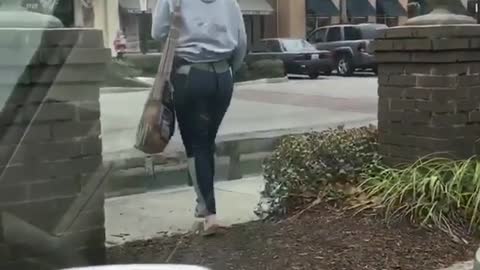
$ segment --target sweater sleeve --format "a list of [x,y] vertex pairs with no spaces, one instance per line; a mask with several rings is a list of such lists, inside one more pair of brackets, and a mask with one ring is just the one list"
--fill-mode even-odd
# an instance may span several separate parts
[[247,38],[246,33],[245,26],[242,13],[237,3],[235,3],[236,8],[235,9],[235,19],[238,23],[238,38],[237,43],[238,41],[237,47],[234,49],[232,57],[232,67],[233,71],[236,71],[240,69],[243,63],[246,56],[247,50]]
[[170,18],[171,14],[169,2],[168,0],[158,0],[152,17],[152,27],[151,34],[154,39],[159,41],[163,41],[167,38],[170,26]]

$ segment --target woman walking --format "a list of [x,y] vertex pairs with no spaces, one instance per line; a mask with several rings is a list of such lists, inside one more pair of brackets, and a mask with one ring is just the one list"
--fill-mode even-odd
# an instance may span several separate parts
[[[242,66],[247,47],[245,28],[241,11],[236,0],[181,0],[181,21],[180,34],[175,52],[174,67],[172,77],[175,109],[184,146],[187,154],[189,171],[197,196],[197,204],[195,210],[195,217],[204,218],[204,235],[214,235],[219,227],[216,218],[216,207],[214,189],[215,163],[214,165],[215,140],[219,127],[230,104],[233,90],[233,73]],[[177,0],[158,0],[152,19],[152,35],[154,39],[164,41],[168,34],[170,26],[171,16]]]

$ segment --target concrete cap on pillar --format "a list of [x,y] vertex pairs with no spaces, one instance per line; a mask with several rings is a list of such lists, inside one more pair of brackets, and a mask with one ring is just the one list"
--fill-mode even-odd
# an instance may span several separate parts
[[472,270],[480,270],[480,249],[478,250],[477,251],[475,255],[474,265],[474,269]]
[[406,23],[406,25],[436,25],[459,24],[476,24],[476,20],[470,16],[455,14],[453,14],[451,10],[456,5],[462,5],[461,0],[428,0],[428,4],[432,7],[432,12],[426,15],[416,17],[409,19]]
[[0,0],[0,28],[60,28],[64,27],[62,22],[57,18],[53,16],[49,15],[42,14],[34,12],[30,12],[21,6],[21,1],[15,0]]

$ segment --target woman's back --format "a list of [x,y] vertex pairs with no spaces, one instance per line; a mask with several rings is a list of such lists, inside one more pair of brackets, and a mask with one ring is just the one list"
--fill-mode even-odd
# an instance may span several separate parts
[[[223,60],[230,58],[234,54],[236,50],[246,51],[246,40],[242,16],[236,0],[182,0],[181,5],[182,25],[176,51],[177,56],[194,63],[203,62],[209,62]],[[172,13],[177,0],[159,0],[153,18],[152,36],[156,39],[161,40],[167,37],[170,20],[170,14]]]

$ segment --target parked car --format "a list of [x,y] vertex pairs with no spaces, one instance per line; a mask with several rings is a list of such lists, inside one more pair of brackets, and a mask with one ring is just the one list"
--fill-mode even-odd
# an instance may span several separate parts
[[359,24],[357,25],[333,25],[319,28],[315,30],[308,36],[308,40],[319,50],[330,50],[334,55],[336,69],[339,75],[345,76],[349,76],[359,69],[365,70],[370,69],[376,73],[377,69],[372,42],[375,38],[379,30],[389,28],[383,24]]
[[270,53],[274,54],[275,58],[281,59],[284,63],[285,70],[286,74],[308,75],[310,78],[315,79],[322,73],[329,75],[331,72],[334,66],[332,55],[328,50],[318,50],[310,43],[303,39],[289,39],[283,38],[281,39],[265,39],[260,41],[254,48],[252,52],[253,54],[258,53]]

